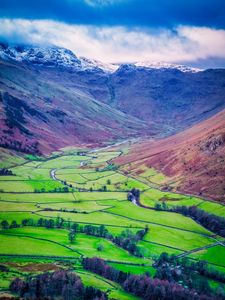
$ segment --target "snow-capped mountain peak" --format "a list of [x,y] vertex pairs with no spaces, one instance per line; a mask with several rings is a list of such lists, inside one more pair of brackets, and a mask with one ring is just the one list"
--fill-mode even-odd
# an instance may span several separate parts
[[12,45],[0,44],[0,58],[8,60],[12,60],[20,62],[30,62],[34,64],[46,66],[55,66],[76,69],[80,71],[102,70],[103,72],[110,73],[114,72],[118,67],[118,65],[109,64],[103,63],[97,60],[94,60],[83,57],[78,58],[73,52],[67,49],[53,46],[49,47],[34,46],[20,45]]
[[163,62],[142,61],[134,63],[126,64],[116,64],[104,63],[100,61],[83,57],[78,57],[71,51],[67,49],[54,46],[44,47],[40,46],[18,45],[8,45],[0,42],[0,58],[7,60],[12,60],[20,62],[29,62],[38,65],[50,67],[58,67],[74,69],[81,71],[102,71],[106,73],[112,73],[118,70],[128,70],[137,68],[158,69],[174,69],[178,70],[182,72],[190,72],[195,73],[203,70],[200,69],[189,67],[179,64],[175,64]]
[[55,47],[28,46],[20,45],[13,46],[2,44],[0,46],[0,57],[4,59],[11,59],[17,61],[31,62],[35,64],[50,66],[74,66],[78,67],[81,65],[79,60],[72,51],[63,48]]
[[178,64],[169,63],[165,62],[161,62],[147,61],[143,61],[139,62],[136,62],[135,65],[137,67],[143,67],[151,69],[176,69],[182,72],[190,72],[194,73],[197,72],[202,71],[201,69],[189,67],[184,65]]
[[119,65],[114,64],[104,63],[100,61],[83,57],[79,57],[81,64],[82,68],[87,70],[97,68],[109,73],[112,73],[118,69]]

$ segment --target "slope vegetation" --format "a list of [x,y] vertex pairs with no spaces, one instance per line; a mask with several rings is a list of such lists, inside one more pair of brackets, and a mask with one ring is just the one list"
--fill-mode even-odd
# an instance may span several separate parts
[[128,165],[136,174],[140,176],[146,168],[154,168],[166,175],[163,188],[169,188],[168,185],[177,190],[187,193],[199,195],[208,198],[220,201],[225,203],[225,185],[224,181],[225,171],[225,110],[219,113],[207,120],[189,129],[171,137],[162,140],[154,141],[146,141],[138,145],[134,145],[130,153],[117,159],[116,162],[121,165]]
[[74,80],[72,75],[69,71],[60,68],[38,67],[32,64],[11,61],[5,62],[2,61],[0,67],[0,98],[1,116],[0,120],[1,128],[1,145],[9,148],[31,152],[41,152],[46,153],[64,146],[72,145],[91,144],[98,144],[122,137],[128,137],[135,136],[146,131],[146,126],[144,122],[135,118],[128,119],[124,113],[114,108],[95,99],[87,92],[86,93],[77,87],[70,86],[70,82]]

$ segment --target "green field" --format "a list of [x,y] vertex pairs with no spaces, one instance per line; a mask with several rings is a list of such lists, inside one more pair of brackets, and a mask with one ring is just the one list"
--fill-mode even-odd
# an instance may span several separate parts
[[211,263],[216,265],[225,267],[225,259],[224,253],[225,247],[220,245],[208,249],[206,250],[202,250],[194,253],[189,256],[196,259],[198,259],[205,260]]
[[[109,296],[114,299],[138,299],[124,291],[121,287],[113,282],[108,281],[95,274],[83,270],[78,261],[83,257],[99,257],[105,259],[116,269],[133,274],[139,274],[150,273],[152,277],[155,273],[155,269],[152,265],[155,259],[163,252],[177,255],[183,253],[189,258],[204,259],[224,271],[225,246],[214,246],[201,250],[197,249],[216,243],[212,233],[190,218],[176,213],[152,210],[157,203],[165,202],[169,208],[174,205],[183,205],[188,206],[197,205],[202,209],[220,216],[225,216],[224,206],[195,197],[161,191],[152,187],[148,182],[161,185],[165,180],[164,175],[151,168],[143,170],[142,174],[138,176],[131,170],[132,178],[123,173],[127,166],[120,168],[113,166],[111,160],[122,153],[117,150],[91,152],[84,156],[77,155],[75,150],[71,148],[62,153],[54,153],[58,157],[40,158],[33,158],[28,156],[21,159],[17,158],[15,166],[9,158],[5,159],[5,166],[12,166],[13,176],[0,176],[0,222],[6,220],[9,227],[13,220],[21,227],[0,230],[0,255],[5,262],[10,261],[19,262],[17,267],[12,268],[8,274],[0,273],[0,289],[7,289],[11,280],[22,265],[26,265],[31,259],[35,260],[35,268],[49,266],[47,260],[51,259],[51,266],[54,270],[54,263],[60,259],[77,265],[73,266],[85,284],[94,286],[108,292]],[[148,228],[148,232],[136,245],[141,249],[143,257],[137,257],[131,254],[126,250],[112,243],[109,239],[85,234],[81,232],[76,233],[75,240],[71,243],[68,238],[69,231],[68,226],[75,222],[83,226],[87,224],[97,226],[104,225],[110,234],[117,236],[127,229],[131,230],[134,234],[141,229]],[[55,224],[60,217],[64,220],[64,227],[60,229],[39,227],[37,225],[40,218],[54,220]],[[133,188],[141,189],[140,202],[150,209],[137,206],[127,200],[127,192]],[[72,185],[67,192],[62,190],[65,186],[62,181]],[[20,226],[24,220],[29,220],[29,226]],[[51,178],[51,172],[54,168],[56,178]],[[6,255],[15,255],[9,259]],[[188,251],[195,250],[191,255]]]

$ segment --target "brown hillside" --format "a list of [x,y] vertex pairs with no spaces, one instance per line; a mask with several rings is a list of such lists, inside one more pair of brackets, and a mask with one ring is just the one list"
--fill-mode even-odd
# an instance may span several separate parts
[[146,141],[138,145],[134,145],[128,155],[118,158],[116,162],[120,164],[124,164],[136,161],[136,164],[140,166],[140,170],[143,164],[149,167],[153,167],[162,172],[176,182],[176,189],[183,192],[194,194],[220,201],[225,203],[225,110],[224,110],[207,120],[191,128],[173,136],[162,140],[154,141]]

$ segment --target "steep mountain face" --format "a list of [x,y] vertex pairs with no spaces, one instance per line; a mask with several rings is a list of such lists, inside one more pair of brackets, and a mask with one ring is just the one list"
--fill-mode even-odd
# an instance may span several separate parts
[[[1,126],[1,145],[14,149],[30,152],[39,152],[46,153],[64,146],[86,144],[99,145],[107,141],[136,136],[147,131],[147,127],[144,122],[135,118],[129,118],[122,112],[112,107],[93,98],[90,93],[85,93],[83,88],[79,88],[79,84],[74,85],[72,81],[76,81],[73,75],[83,77],[92,72],[105,74],[102,70],[96,67],[90,71],[83,70],[80,63],[71,66],[71,59],[67,60],[68,64],[62,61],[62,57],[54,52],[53,60],[51,65],[49,60],[43,60],[43,55],[37,54],[41,59],[34,59],[32,55],[32,62],[27,58],[27,54],[24,54],[22,59],[15,55],[16,59],[5,58],[0,61],[0,96],[1,116],[0,120]],[[54,60],[57,55],[58,61]]]
[[35,149],[47,152],[62,146],[85,143],[100,144],[106,141],[136,136],[146,136],[165,137],[180,131],[210,117],[225,107],[225,70],[209,70],[203,71],[179,65],[156,63],[141,63],[118,65],[106,64],[85,58],[78,58],[70,50],[54,47],[45,48],[34,46],[9,46],[5,44],[0,44],[0,67],[1,117],[0,121],[2,126],[1,143],[14,147],[15,141],[19,143],[16,147]]
[[174,68],[167,68],[137,67],[133,65],[122,65],[116,72],[111,75],[111,85],[113,89],[113,96],[108,102],[114,107],[134,116],[144,120],[151,125],[156,126],[161,136],[169,135],[182,130],[210,117],[225,107],[225,70],[209,70],[197,72],[191,69],[184,72]]
[[135,172],[140,175],[144,165],[148,167],[153,167],[162,172],[168,176],[168,183],[172,183],[176,190],[201,196],[220,201],[225,203],[225,117],[225,109],[209,119],[189,129],[168,138],[156,141],[147,141],[139,145],[135,145],[130,154],[119,158],[116,163],[121,164],[125,164],[133,162],[135,165]]

